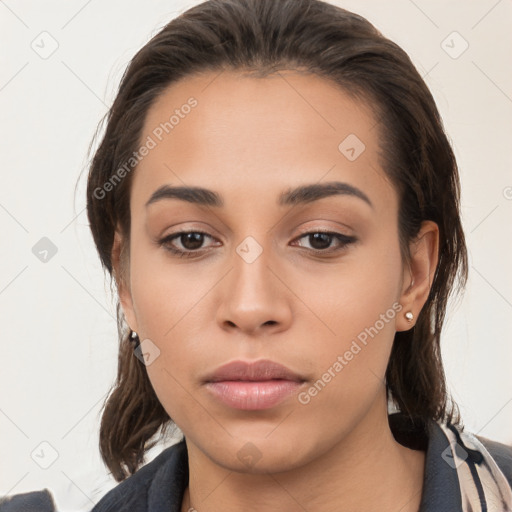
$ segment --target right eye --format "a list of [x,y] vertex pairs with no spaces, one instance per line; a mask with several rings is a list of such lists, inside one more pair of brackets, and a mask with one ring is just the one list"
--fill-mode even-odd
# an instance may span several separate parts
[[[201,231],[181,231],[166,236],[159,241],[158,244],[168,251],[180,257],[194,257],[196,253],[203,253],[202,247],[205,237],[213,239],[211,235]],[[176,248],[173,244],[177,239],[183,248]]]

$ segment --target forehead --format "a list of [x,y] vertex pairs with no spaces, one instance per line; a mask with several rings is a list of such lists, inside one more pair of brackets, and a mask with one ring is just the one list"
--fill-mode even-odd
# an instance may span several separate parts
[[196,185],[228,191],[233,195],[276,195],[291,185],[325,181],[343,181],[366,190],[369,195],[379,196],[392,194],[391,187],[380,165],[378,133],[380,128],[370,107],[360,100],[356,100],[330,81],[315,75],[287,71],[260,78],[251,77],[238,72],[225,71],[204,73],[185,78],[167,88],[157,99],[147,113],[140,143],[151,141],[151,149],[138,164],[132,187],[132,201],[145,202],[157,186],[168,183],[174,185]]

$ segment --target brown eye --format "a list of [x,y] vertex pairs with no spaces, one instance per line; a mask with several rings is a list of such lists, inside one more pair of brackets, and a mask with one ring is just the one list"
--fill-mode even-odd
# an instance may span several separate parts
[[188,233],[182,233],[177,237],[183,247],[187,250],[195,250],[200,249],[204,241],[204,234],[197,232],[190,232]]
[[[355,237],[333,232],[319,231],[312,231],[301,235],[297,240],[306,239],[310,245],[313,252],[324,253],[329,253],[344,249],[348,245],[356,241]],[[337,246],[333,247],[331,245],[333,241],[337,241]]]
[[[194,253],[198,253],[201,251],[205,238],[214,238],[206,233],[199,231],[182,231],[167,236],[159,241],[159,245],[163,246],[168,251],[181,257],[189,257],[194,256]],[[175,246],[175,241],[179,242],[181,248]]]

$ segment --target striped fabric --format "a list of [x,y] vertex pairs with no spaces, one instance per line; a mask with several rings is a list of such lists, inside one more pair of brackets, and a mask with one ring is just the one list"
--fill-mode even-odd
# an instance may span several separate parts
[[462,503],[462,512],[512,512],[512,490],[506,478],[491,455],[482,443],[473,434],[454,427],[439,423],[440,427],[448,439],[450,444],[442,456],[448,464],[457,469],[457,476],[459,481]]

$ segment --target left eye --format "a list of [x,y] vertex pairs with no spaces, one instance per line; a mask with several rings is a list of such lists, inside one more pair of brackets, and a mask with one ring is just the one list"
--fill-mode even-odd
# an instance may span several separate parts
[[[205,238],[213,239],[212,235],[199,231],[182,231],[166,236],[157,243],[162,246],[168,251],[180,257],[192,257],[201,252]],[[305,233],[294,240],[307,239],[311,245],[311,250],[315,253],[329,253],[344,249],[348,245],[356,241],[355,237],[333,232],[314,231]],[[183,248],[178,248],[172,243],[177,239]],[[331,243],[337,240],[337,246],[333,248]]]
[[[345,235],[333,232],[313,231],[314,232],[305,233],[295,240],[300,240],[305,237],[311,245],[314,252],[331,252],[342,249],[351,243],[355,242],[355,237]],[[333,248],[330,246],[334,239],[338,242],[338,246]]]

